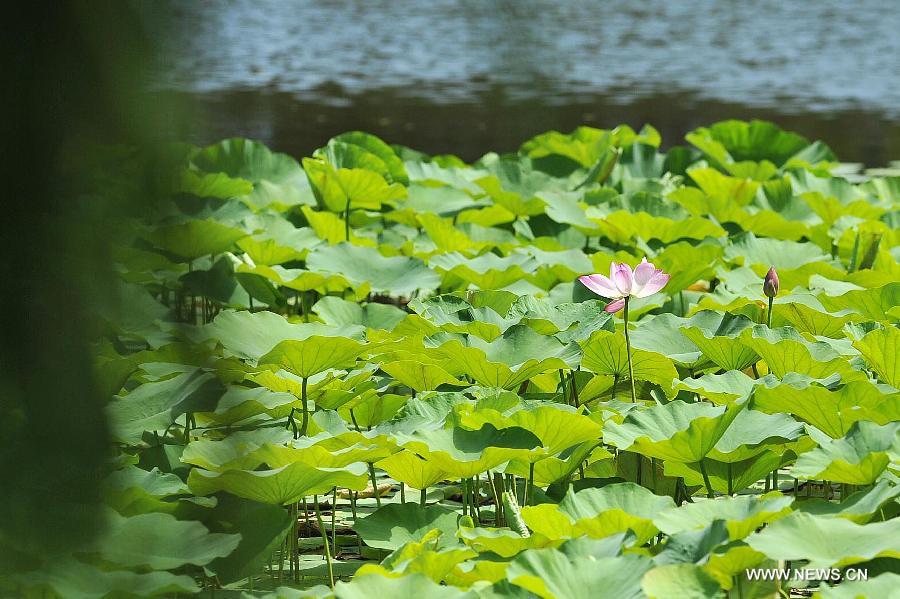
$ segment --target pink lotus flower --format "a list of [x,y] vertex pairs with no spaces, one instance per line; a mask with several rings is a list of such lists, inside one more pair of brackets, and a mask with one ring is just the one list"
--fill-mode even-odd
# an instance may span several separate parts
[[586,275],[578,278],[583,285],[598,295],[613,300],[603,309],[609,313],[617,312],[625,306],[625,298],[631,297],[638,298],[648,297],[660,291],[667,283],[670,276],[647,261],[645,256],[639,265],[633,269],[628,264],[612,262],[610,266],[610,277],[599,274]]

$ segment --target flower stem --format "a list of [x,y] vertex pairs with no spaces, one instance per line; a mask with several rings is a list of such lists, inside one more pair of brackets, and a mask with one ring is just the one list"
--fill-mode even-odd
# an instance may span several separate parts
[[624,319],[624,333],[626,344],[627,357],[628,361],[629,376],[631,388],[631,398],[633,403],[636,403],[636,395],[632,361],[630,339],[628,329],[629,297],[624,297],[624,311],[623,315]]
[[319,506],[318,496],[314,494],[314,503],[317,522],[322,537],[324,552],[326,560],[330,587],[334,590],[334,578],[331,554],[328,537],[324,525]]
[[772,314],[774,297],[769,296],[768,299],[767,323],[767,327],[771,328]]
[[699,465],[704,481],[707,490],[707,494],[709,498],[714,498],[714,492],[712,488],[708,474],[705,467],[704,460],[701,458]]
[[306,435],[308,427],[309,416],[307,404],[307,385],[308,381],[306,377],[302,378],[301,389],[302,417],[302,421],[300,429],[294,438],[298,438]]

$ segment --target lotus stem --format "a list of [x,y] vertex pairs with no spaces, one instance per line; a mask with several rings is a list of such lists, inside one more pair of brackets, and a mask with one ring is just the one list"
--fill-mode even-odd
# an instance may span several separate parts
[[564,402],[568,404],[568,395],[566,382],[564,370],[560,368],[558,372],[559,374],[561,390],[561,394]]
[[524,494],[523,506],[528,505],[529,498],[533,498],[534,477],[534,473],[535,467],[534,462],[529,463],[529,475],[526,488]]
[[332,517],[331,521],[332,533],[332,546],[336,555],[337,551],[336,544],[336,510],[337,494],[336,487],[333,487],[332,496]]
[[778,468],[775,468],[772,472],[772,489],[777,491],[778,489]]
[[426,507],[427,499],[427,488],[424,488],[420,490],[420,504],[422,508]]
[[572,369],[570,379],[570,384],[572,391],[572,396],[574,407],[578,408],[580,407],[580,403],[578,394],[577,383],[575,376],[577,369]]
[[323,542],[324,552],[326,560],[330,586],[333,591],[334,588],[334,579],[332,562],[327,535],[321,515],[318,498],[318,496],[314,494],[314,505],[318,526],[319,527]]
[[767,326],[771,329],[772,316],[774,297],[769,296],[768,299],[767,322]]
[[733,495],[733,465],[730,461],[727,465],[728,491],[729,496]]
[[462,477],[460,480],[461,490],[461,494],[462,514],[464,517],[467,513],[468,495],[468,479]]
[[307,435],[309,415],[307,403],[307,389],[308,379],[303,376],[301,386],[302,419],[300,430],[295,439]]
[[703,457],[700,459],[699,465],[704,481],[704,483],[707,489],[707,494],[709,498],[714,498],[714,492],[712,487],[710,481],[705,465]]
[[400,485],[400,490],[401,504],[406,502],[405,489],[405,485],[401,480]]
[[351,205],[351,201],[349,197],[346,205],[344,214],[345,224],[345,240],[349,243],[350,235],[350,228],[349,217]]
[[636,403],[636,395],[632,361],[630,339],[628,329],[629,301],[630,297],[626,296],[624,299],[624,311],[623,315],[624,321],[624,333],[626,344],[626,348],[628,364],[632,403]]
[[642,454],[635,454],[637,458],[637,465],[636,472],[637,484],[642,486]]
[[368,468],[373,487],[373,491],[376,502],[377,507],[381,508],[381,499],[376,477],[375,469],[373,463],[369,462],[368,464]]
[[614,374],[613,383],[611,391],[611,400],[615,400],[616,399],[617,391],[617,385],[619,377],[618,374]]

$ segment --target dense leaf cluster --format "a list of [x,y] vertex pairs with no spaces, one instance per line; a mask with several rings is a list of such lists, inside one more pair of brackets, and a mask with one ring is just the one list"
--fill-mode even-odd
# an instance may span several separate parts
[[[900,171],[861,174],[840,164],[828,148],[767,123],[727,121],[691,132],[687,145],[664,152],[652,127],[542,133],[510,155],[488,154],[473,164],[393,146],[365,133],[345,133],[300,162],[248,140],[231,139],[206,148],[172,147],[164,184],[170,195],[155,214],[126,226],[113,251],[121,282],[120,308],[103,313],[109,328],[96,349],[96,374],[111,398],[106,408],[117,452],[103,484],[109,528],[92,548],[44,563],[18,576],[15,588],[67,597],[145,596],[218,591],[270,597],[761,597],[806,582],[753,582],[744,570],[759,567],[868,568],[869,582],[820,587],[822,597],[887,596],[898,582],[900,425]],[[632,403],[622,320],[577,282],[578,275],[608,271],[612,260],[636,265],[644,255],[672,276],[663,292],[631,302],[630,335],[637,402]],[[781,288],[769,316],[761,281],[775,265]]]

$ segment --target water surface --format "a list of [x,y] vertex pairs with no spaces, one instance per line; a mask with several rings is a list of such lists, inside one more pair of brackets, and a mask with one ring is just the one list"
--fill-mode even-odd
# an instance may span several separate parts
[[895,0],[865,0],[857,2],[694,1],[590,2],[437,0],[351,1],[234,0],[226,2],[160,3],[147,10],[149,30],[161,41],[166,59],[156,66],[154,89],[184,99],[191,110],[172,130],[200,143],[231,135],[249,135],[295,155],[307,153],[338,132],[358,128],[431,152],[453,152],[470,159],[489,149],[510,150],[532,134],[552,128],[566,130],[583,123],[599,126],[655,124],[669,144],[680,143],[686,130],[722,118],[766,118],[830,144],[843,158],[875,165],[900,156],[900,4]]

